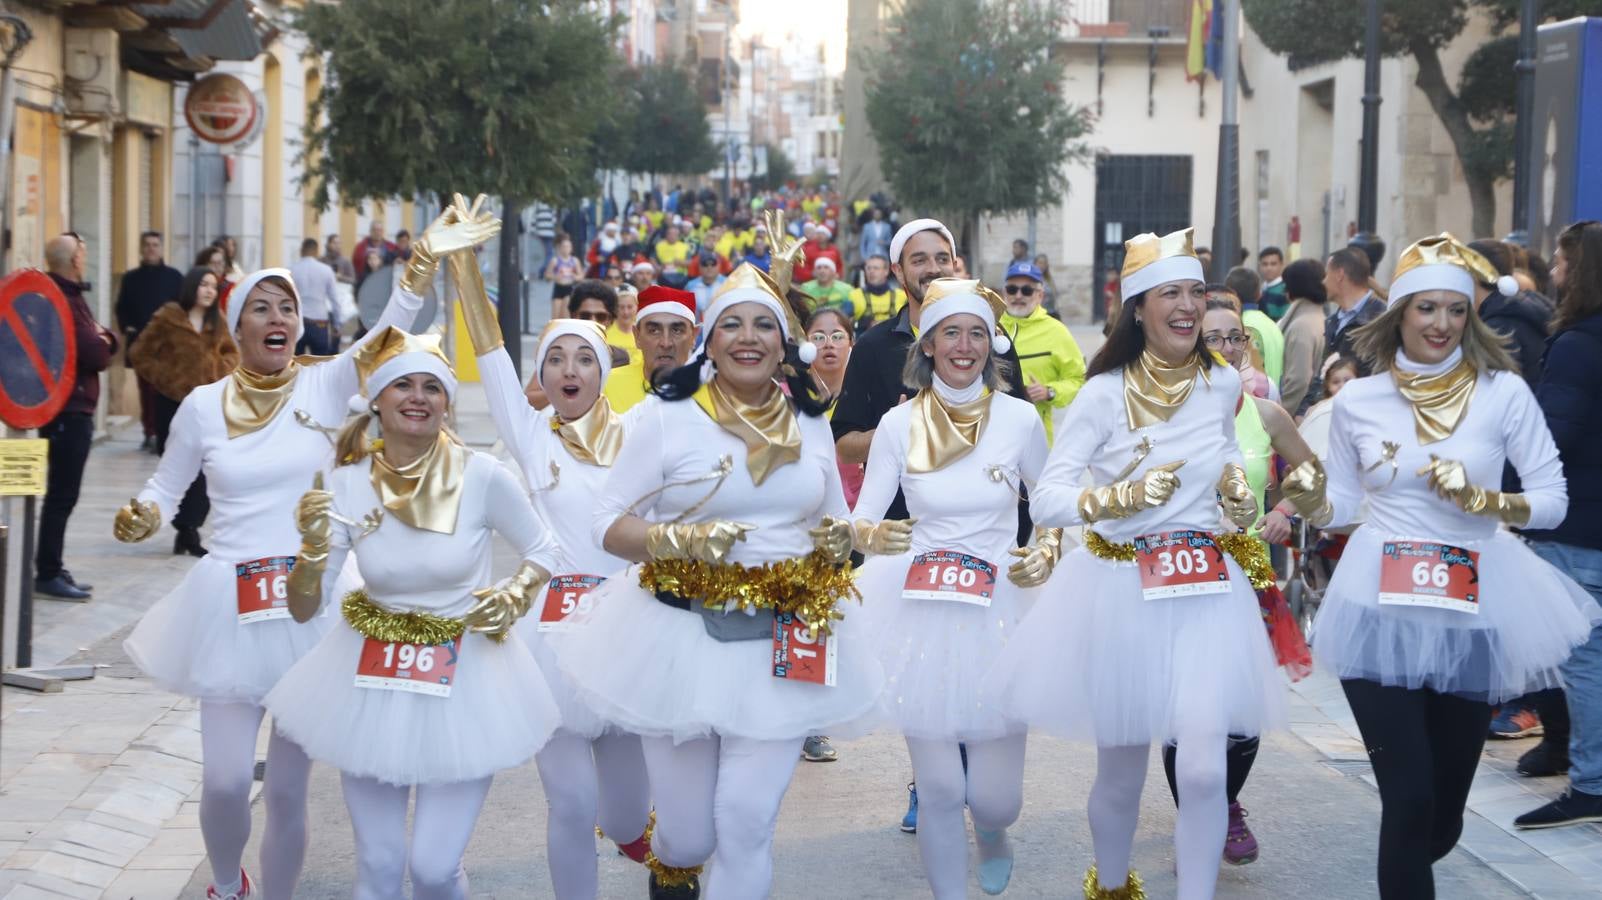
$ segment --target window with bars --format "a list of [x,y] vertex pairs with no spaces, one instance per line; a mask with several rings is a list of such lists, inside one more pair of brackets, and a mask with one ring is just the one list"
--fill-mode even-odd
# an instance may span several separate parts
[[1096,321],[1103,321],[1106,311],[1100,299],[1109,273],[1116,275],[1122,265],[1124,254],[1123,242],[1140,233],[1151,232],[1165,234],[1192,225],[1192,183],[1193,157],[1186,155],[1103,155],[1096,164],[1095,226],[1093,236],[1093,314]]

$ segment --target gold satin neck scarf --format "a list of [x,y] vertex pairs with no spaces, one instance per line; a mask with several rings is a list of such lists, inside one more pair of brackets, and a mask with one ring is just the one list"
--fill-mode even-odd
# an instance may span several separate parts
[[1416,436],[1422,446],[1443,440],[1452,434],[1466,415],[1477,384],[1477,373],[1466,357],[1450,370],[1434,375],[1426,376],[1393,367],[1391,373],[1400,393],[1408,402],[1412,410]]
[[1198,376],[1206,379],[1206,372],[1199,355],[1193,354],[1178,366],[1169,366],[1147,350],[1143,350],[1138,359],[1124,367],[1123,376],[1124,398],[1129,427],[1131,431],[1168,421],[1181,408],[1192,392]]
[[401,521],[416,528],[446,534],[454,533],[457,522],[469,450],[443,429],[433,446],[422,457],[403,467],[393,467],[385,459],[382,451],[372,454],[371,481],[384,509]]
[[933,388],[925,388],[913,399],[906,469],[910,473],[924,473],[936,471],[963,457],[973,449],[984,431],[993,394],[987,389],[978,399],[962,404],[948,404],[938,396]]
[[288,402],[301,367],[298,361],[293,360],[277,375],[262,375],[251,372],[241,367],[234,370],[222,393],[223,412],[229,440],[253,433],[266,426]]
[[583,416],[570,422],[563,422],[558,415],[550,419],[551,428],[573,456],[580,461],[606,468],[611,467],[620,452],[624,435],[621,419],[611,409],[606,397],[602,394]]
[[715,378],[699,388],[693,398],[697,405],[724,429],[742,440],[747,449],[747,467],[755,484],[760,485],[775,469],[800,459],[801,437],[798,423],[788,397],[775,385],[761,406],[749,406],[720,389]]

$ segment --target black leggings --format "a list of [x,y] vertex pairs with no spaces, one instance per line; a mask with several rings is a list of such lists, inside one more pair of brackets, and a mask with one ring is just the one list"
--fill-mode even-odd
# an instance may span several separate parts
[[[1237,802],[1238,796],[1248,777],[1256,758],[1261,740],[1255,736],[1249,737],[1231,734],[1226,751],[1226,800],[1232,804]],[[1164,769],[1171,792],[1177,807],[1178,797],[1175,764],[1177,744],[1165,744],[1163,748]]]
[[1378,865],[1379,896],[1384,900],[1432,900],[1435,896],[1432,865],[1451,851],[1462,833],[1465,806],[1493,714],[1489,704],[1429,690],[1384,686],[1372,681],[1352,679],[1341,683],[1363,738],[1382,801]]

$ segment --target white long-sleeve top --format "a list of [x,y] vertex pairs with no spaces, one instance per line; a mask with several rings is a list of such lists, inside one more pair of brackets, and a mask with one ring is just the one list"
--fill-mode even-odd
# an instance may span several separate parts
[[[415,528],[386,513],[375,531],[362,537],[361,529],[336,520],[331,522],[329,555],[324,579],[324,602],[336,604],[342,599],[330,593],[347,555],[353,551],[368,595],[381,606],[394,612],[423,611],[456,618],[466,613],[476,601],[471,592],[496,584],[492,571],[493,535],[500,534],[526,560],[553,572],[561,560],[557,545],[534,511],[513,474],[492,456],[469,450],[455,532],[447,534]],[[358,522],[382,506],[371,482],[371,456],[359,463],[336,468],[327,485],[334,495],[333,510],[343,518]]]
[[[986,425],[972,451],[935,472],[909,473],[906,469],[913,403],[902,404],[887,411],[874,434],[857,508],[879,510],[888,508],[898,488],[904,491],[909,515],[916,519],[912,537],[912,551],[955,550],[1001,565],[1008,551],[1016,546],[1018,526],[1018,488],[1020,481],[1033,493],[1048,453],[1043,424],[1033,405],[999,392],[992,397]],[[1001,482],[991,478],[993,468],[1005,477]]]
[[[1490,537],[1499,525],[1494,517],[1465,513],[1455,503],[1438,497],[1418,472],[1433,456],[1463,463],[1470,483],[1490,489],[1500,487],[1506,461],[1511,461],[1520,476],[1523,495],[1530,503],[1530,528],[1551,528],[1562,522],[1567,510],[1566,485],[1558,453],[1541,410],[1525,381],[1512,372],[1479,373],[1467,414],[1451,435],[1441,441],[1422,446],[1416,435],[1411,408],[1388,371],[1349,382],[1335,398],[1327,469],[1329,495],[1336,527],[1353,521],[1365,496],[1368,502],[1367,525],[1391,537],[1436,540],[1475,540]],[[1458,363],[1457,354],[1442,364],[1427,368],[1400,361],[1424,375],[1440,374]],[[1390,462],[1382,462],[1384,440],[1398,444],[1394,481]]]
[[[850,514],[843,496],[830,427],[823,418],[796,414],[802,439],[800,459],[772,471],[760,487],[754,484],[746,464],[746,445],[715,422],[692,400],[644,403],[598,500],[592,524],[592,539],[599,545],[610,526],[642,497],[671,483],[700,479],[697,483],[667,488],[654,500],[639,504],[633,513],[655,522],[672,521],[689,508],[701,504],[685,521],[733,520],[756,526],[742,541],[735,543],[727,561],[753,565],[805,556],[814,549],[808,533],[826,515],[844,519]],[[707,479],[724,455],[732,459],[732,469],[722,486],[702,504],[717,482]]]
[[[1030,499],[1030,514],[1037,525],[1057,527],[1083,525],[1077,505],[1084,488],[1082,477],[1088,470],[1090,483],[1099,487],[1140,477],[1146,470],[1183,459],[1186,464],[1176,472],[1180,483],[1169,502],[1122,519],[1109,519],[1093,523],[1093,530],[1111,542],[1127,542],[1139,536],[1178,530],[1218,531],[1220,518],[1215,490],[1226,464],[1243,462],[1235,431],[1235,407],[1241,395],[1241,379],[1231,367],[1213,366],[1197,379],[1189,397],[1168,421],[1131,430],[1124,405],[1122,369],[1106,372],[1088,380],[1069,408],[1038,484]],[[1130,475],[1121,474],[1143,438],[1150,438],[1152,450]]]
[[[506,350],[499,348],[477,358],[491,417],[511,459],[518,465],[528,485],[533,508],[554,535],[561,549],[561,564],[552,574],[585,574],[608,576],[625,568],[628,562],[605,551],[592,536],[592,522],[597,497],[602,494],[610,469],[576,459],[552,428],[554,406],[537,412],[528,403]],[[621,417],[626,435],[641,404]],[[553,475],[553,463],[559,472]]]
[[312,485],[314,473],[330,469],[334,458],[331,436],[296,422],[295,410],[302,410],[321,426],[337,430],[349,415],[348,402],[360,389],[354,358],[355,349],[390,326],[409,328],[424,301],[396,286],[377,325],[361,341],[329,361],[303,367],[295,381],[289,401],[268,424],[256,431],[230,440],[223,414],[223,392],[229,377],[195,389],[183,401],[176,413],[160,464],[137,498],[156,503],[165,519],[175,513],[180,499],[198,474],[206,474],[212,526],[209,551],[223,561],[239,563],[275,556],[295,556],[301,543],[293,516],[297,501]]

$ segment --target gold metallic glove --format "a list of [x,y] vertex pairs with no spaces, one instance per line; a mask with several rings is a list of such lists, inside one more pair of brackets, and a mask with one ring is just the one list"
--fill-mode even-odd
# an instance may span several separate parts
[[504,341],[496,309],[487,296],[482,273],[472,251],[463,251],[449,255],[446,266],[458,292],[464,321],[476,355],[481,356],[503,346]]
[[320,470],[315,474],[312,489],[303,494],[297,504],[295,515],[297,527],[301,535],[301,545],[294,565],[287,579],[287,596],[292,617],[299,622],[307,621],[315,614],[321,602],[322,582],[326,569],[330,537],[330,515],[334,494],[324,489],[323,476]]
[[764,213],[764,222],[768,231],[768,240],[771,251],[769,272],[783,294],[792,284],[792,273],[795,262],[802,255],[803,239],[791,236],[785,227],[783,210],[769,210]]
[[1530,517],[1529,503],[1522,494],[1487,489],[1471,484],[1468,480],[1465,468],[1461,462],[1441,459],[1432,454],[1430,463],[1415,473],[1427,477],[1429,486],[1441,497],[1454,503],[1467,513],[1492,517],[1510,526],[1519,527],[1528,524]]
[[114,519],[114,536],[119,542],[134,543],[148,539],[160,529],[161,521],[160,511],[156,504],[148,501],[142,502],[133,497],[128,504],[118,510]]
[[1237,528],[1245,529],[1255,522],[1258,516],[1258,507],[1244,470],[1238,463],[1226,463],[1217,486],[1220,502],[1226,516]]
[[1333,509],[1326,495],[1327,475],[1320,461],[1315,457],[1305,461],[1290,471],[1281,482],[1281,491],[1285,499],[1291,502],[1302,517],[1313,527],[1323,527],[1329,524],[1333,515]]
[[808,532],[817,551],[821,552],[833,562],[837,564],[843,563],[849,559],[853,543],[853,530],[850,522],[830,516],[825,516],[818,526]]
[[1128,518],[1138,512],[1166,504],[1181,484],[1176,472],[1186,463],[1184,459],[1148,469],[1140,478],[1133,481],[1121,481],[1111,485],[1086,489],[1079,498],[1079,512],[1084,523],[1089,524],[1110,519]]
[[427,289],[440,260],[455,252],[470,250],[486,242],[499,233],[502,223],[491,214],[478,212],[486,197],[480,194],[470,207],[460,195],[456,195],[456,200],[441,213],[412,245],[412,255],[400,280],[401,287],[411,293],[420,295]]
[[494,587],[477,590],[472,595],[480,600],[463,617],[463,622],[468,630],[485,634],[498,642],[505,640],[515,622],[529,611],[540,590],[549,582],[551,574],[540,566],[525,560],[514,575]]
[[918,519],[911,518],[903,520],[885,520],[876,522],[866,519],[859,519],[852,523],[854,549],[866,555],[897,555],[910,551],[913,527]]
[[1014,585],[1025,588],[1038,586],[1048,580],[1056,563],[1060,559],[1062,528],[1036,528],[1035,534],[1036,540],[1033,546],[1011,550],[1010,554],[1020,559],[1010,566],[1007,574],[1009,579]]
[[650,526],[646,535],[646,552],[651,559],[674,559],[697,560],[714,564],[723,562],[735,542],[744,540],[746,534],[757,526],[721,520],[695,523],[658,523]]

